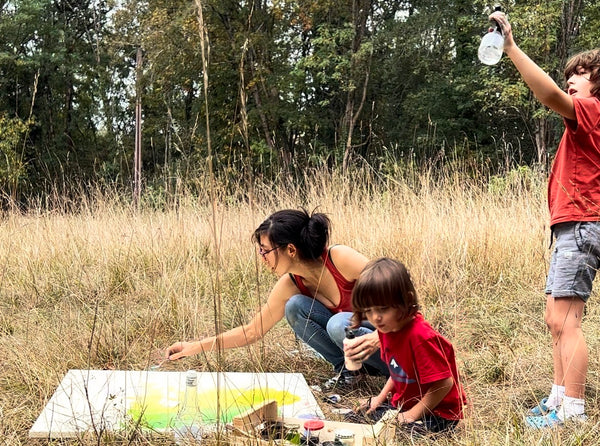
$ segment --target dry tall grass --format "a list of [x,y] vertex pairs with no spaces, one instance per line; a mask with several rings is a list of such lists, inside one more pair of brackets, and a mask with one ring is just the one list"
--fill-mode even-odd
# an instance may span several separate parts
[[[175,341],[213,333],[216,326],[230,327],[246,320],[262,303],[275,278],[263,269],[250,239],[253,229],[273,210],[302,206],[328,213],[333,221],[333,242],[351,245],[371,258],[385,255],[400,259],[409,266],[427,319],[454,342],[472,407],[461,431],[451,439],[441,439],[438,444],[466,445],[597,444],[594,432],[598,424],[598,346],[599,310],[594,295],[583,326],[591,351],[587,406],[590,420],[585,426],[551,432],[533,432],[522,427],[523,410],[548,391],[551,383],[550,339],[543,322],[543,291],[549,241],[543,176],[524,171],[486,183],[455,171],[435,179],[426,172],[376,183],[367,170],[346,176],[315,172],[304,187],[294,187],[284,181],[277,185],[254,185],[251,205],[223,195],[216,207],[186,195],[173,210],[133,212],[118,200],[99,195],[81,205],[78,213],[33,211],[25,215],[9,214],[1,221],[0,244],[0,436],[4,445],[44,444],[28,439],[26,433],[68,369],[145,369],[154,362],[156,352]],[[297,347],[292,332],[283,321],[259,344],[218,355],[190,358],[169,365],[173,370],[304,371],[311,385],[331,372],[325,363],[283,354]],[[77,444],[126,444],[129,438],[92,438],[73,442]],[[133,437],[133,444],[155,444],[159,441]]]

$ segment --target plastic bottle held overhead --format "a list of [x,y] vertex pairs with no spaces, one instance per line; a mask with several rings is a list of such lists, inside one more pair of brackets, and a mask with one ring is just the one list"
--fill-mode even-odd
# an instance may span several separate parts
[[198,445],[202,438],[201,417],[201,413],[198,405],[197,372],[194,370],[189,370],[186,374],[186,387],[183,401],[180,402],[177,415],[175,419],[173,428],[174,434],[174,438],[177,444],[189,444],[191,441]]
[[[346,369],[352,371],[359,370],[362,366],[362,361],[356,361],[352,360],[345,355],[345,365]],[[345,328],[346,336],[343,342],[344,346],[346,346],[349,340],[356,338],[354,331],[348,327]]]
[[[487,65],[493,65],[499,62],[503,54],[504,42],[504,37],[500,25],[493,19],[492,26],[487,34],[485,34],[482,39],[478,51],[478,57],[481,62]],[[496,6],[494,10],[497,11],[501,10],[501,6]]]

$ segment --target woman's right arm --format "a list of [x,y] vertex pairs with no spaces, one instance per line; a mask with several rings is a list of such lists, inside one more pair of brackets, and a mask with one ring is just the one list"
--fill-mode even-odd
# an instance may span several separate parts
[[176,360],[184,357],[202,353],[245,346],[260,340],[273,326],[283,318],[285,311],[285,303],[294,295],[300,292],[287,274],[279,279],[273,288],[266,302],[259,311],[247,324],[233,328],[217,335],[204,338],[198,341],[190,341],[176,342],[167,348],[165,356],[170,360]]

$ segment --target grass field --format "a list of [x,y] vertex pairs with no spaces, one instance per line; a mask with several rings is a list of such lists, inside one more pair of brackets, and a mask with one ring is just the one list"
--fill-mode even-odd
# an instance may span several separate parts
[[[583,327],[591,352],[586,401],[589,420],[585,425],[547,432],[530,431],[523,426],[524,410],[549,390],[551,383],[551,342],[543,320],[544,298],[543,291],[549,248],[544,176],[524,169],[487,181],[451,172],[434,177],[426,171],[376,181],[363,170],[348,176],[315,172],[305,186],[294,187],[282,180],[280,184],[256,185],[243,202],[217,189],[214,202],[203,197],[182,196],[175,207],[134,212],[120,201],[100,194],[81,200],[75,213],[41,207],[26,213],[6,213],[0,223],[0,445],[48,444],[27,438],[27,432],[68,369],[144,369],[153,364],[159,352],[172,342],[213,334],[216,327],[229,328],[246,320],[260,306],[275,278],[263,267],[250,238],[254,228],[275,209],[305,207],[327,213],[333,221],[332,243],[348,244],[372,258],[386,255],[403,261],[410,269],[426,318],[454,343],[471,406],[462,428],[453,438],[437,440],[441,445],[561,445],[598,444],[600,368],[598,353],[600,328],[598,299],[592,295]],[[283,320],[260,342],[249,347],[168,364],[170,370],[304,372],[308,384],[318,384],[332,374],[326,362],[285,353],[299,348],[290,329]],[[167,440],[132,434],[85,438],[56,444],[169,444]]]

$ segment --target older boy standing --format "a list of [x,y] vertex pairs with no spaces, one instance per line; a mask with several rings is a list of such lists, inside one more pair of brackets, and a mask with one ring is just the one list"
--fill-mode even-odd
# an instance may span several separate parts
[[552,230],[555,240],[545,291],[547,296],[545,318],[553,339],[554,383],[549,396],[532,409],[526,421],[529,426],[539,428],[559,426],[569,419],[585,420],[584,396],[588,361],[588,351],[581,327],[584,306],[591,293],[592,283],[600,262],[600,49],[578,54],[569,60],[565,68],[567,91],[563,90],[515,44],[510,24],[503,12],[495,12],[490,17],[502,27],[505,40],[504,50],[539,101],[563,117],[566,128],[558,148],[549,178],[548,199]]

